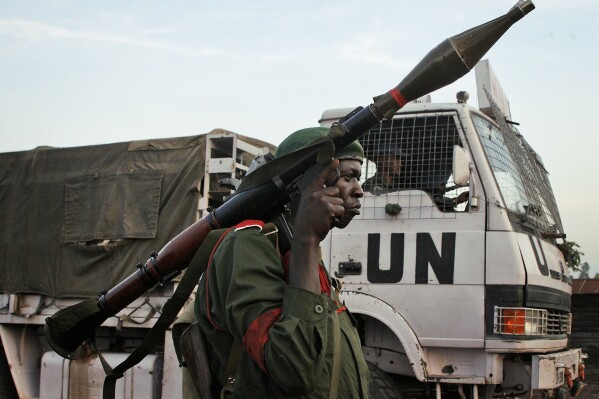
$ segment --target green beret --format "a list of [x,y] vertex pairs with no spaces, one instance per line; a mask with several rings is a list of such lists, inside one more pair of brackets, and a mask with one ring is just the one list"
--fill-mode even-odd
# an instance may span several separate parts
[[[322,127],[313,127],[299,130],[290,135],[280,143],[275,152],[275,157],[278,158],[300,149],[318,139],[327,136],[330,129]],[[337,149],[334,155],[335,158],[340,160],[347,159],[355,159],[362,162],[364,157],[364,151],[361,145],[358,141],[354,141],[342,149]]]

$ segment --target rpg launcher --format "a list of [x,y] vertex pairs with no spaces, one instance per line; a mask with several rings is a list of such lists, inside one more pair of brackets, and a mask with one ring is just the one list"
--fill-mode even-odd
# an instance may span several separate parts
[[384,119],[389,119],[407,103],[453,82],[468,73],[505,32],[516,22],[535,8],[531,0],[524,0],[517,3],[508,13],[486,23],[446,39],[428,53],[412,71],[395,87],[386,93],[374,98],[374,102],[364,108],[359,108],[332,129],[328,139],[319,140],[304,148],[268,163],[246,177],[235,194],[225,203],[187,228],[164,246],[158,253],[153,255],[132,274],[112,289],[101,293],[97,299],[89,299],[58,312],[46,320],[45,330],[48,341],[55,351],[65,357],[70,357],[79,347],[109,317],[113,316],[154,286],[185,269],[209,232],[214,229],[233,226],[246,219],[270,220],[282,212],[284,206],[292,196],[303,188],[332,156],[335,148],[343,148],[377,125]]

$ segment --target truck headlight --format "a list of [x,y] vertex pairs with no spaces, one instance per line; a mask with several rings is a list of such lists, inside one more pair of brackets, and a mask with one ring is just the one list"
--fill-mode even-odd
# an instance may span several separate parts
[[512,307],[495,307],[495,312],[494,333],[508,335],[547,335],[547,311],[540,309]]

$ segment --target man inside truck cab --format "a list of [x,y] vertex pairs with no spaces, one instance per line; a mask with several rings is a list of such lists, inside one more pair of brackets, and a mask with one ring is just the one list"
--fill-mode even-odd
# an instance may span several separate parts
[[376,165],[376,173],[365,181],[362,186],[363,190],[371,192],[376,195],[384,194],[389,192],[398,191],[400,188],[400,177],[402,165],[402,159],[405,160],[407,156],[396,143],[387,143],[381,142],[374,152],[374,161]]
[[[212,391],[219,398],[219,392],[234,398],[368,398],[368,367],[364,359],[355,320],[338,297],[340,286],[327,272],[321,258],[320,243],[333,227],[344,228],[359,212],[363,192],[359,182],[364,153],[357,141],[334,153],[334,158],[290,204],[289,221],[293,231],[290,250],[281,254],[277,239],[282,234],[272,230],[272,226],[256,220],[243,222],[224,234],[212,253],[207,269],[199,283],[195,312],[202,332],[207,342],[207,353],[213,378]],[[329,128],[308,128],[293,133],[278,146],[275,157],[279,158],[327,135]],[[236,366],[231,367],[234,356],[240,358]]]
[[[447,175],[441,176],[433,164],[427,164],[427,167],[419,167],[420,162],[416,159],[408,156],[407,152],[403,151],[398,144],[390,142],[381,142],[376,148],[373,155],[373,160],[376,165],[376,173],[365,181],[362,186],[363,190],[378,196],[384,194],[405,190],[415,189],[424,191],[428,193],[437,207],[444,212],[455,211],[456,206],[468,200],[468,191],[461,192],[457,197],[446,197],[448,175],[452,172],[447,170]],[[436,161],[451,159],[449,152],[445,157],[441,157]],[[439,183],[431,183],[435,180]]]

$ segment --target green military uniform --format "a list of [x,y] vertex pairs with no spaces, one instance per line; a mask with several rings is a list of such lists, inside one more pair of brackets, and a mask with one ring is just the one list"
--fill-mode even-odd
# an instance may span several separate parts
[[[368,368],[363,356],[355,321],[340,300],[330,277],[321,262],[319,266],[320,294],[287,285],[285,254],[280,254],[272,239],[261,232],[261,222],[250,221],[228,233],[213,253],[208,269],[200,280],[196,304],[196,316],[208,344],[208,355],[214,380],[221,386],[226,382],[226,370],[232,348],[241,344],[243,351],[236,371],[234,398],[329,398],[331,387],[337,390],[336,398],[368,398]],[[301,130],[291,135],[277,148],[276,158],[281,157],[327,135],[328,128],[310,128]],[[363,150],[359,143],[355,142],[342,149],[337,149],[334,156],[338,159],[352,159],[362,161]],[[337,375],[336,383],[331,384],[332,375]]]
[[[284,275],[284,268],[279,254],[272,243],[260,231],[259,227],[252,227],[229,233],[216,250],[208,272],[208,285],[204,276],[200,281],[196,305],[196,312],[201,328],[209,343],[208,352],[214,377],[222,385],[225,381],[225,372],[233,340],[242,342],[245,349],[237,370],[234,392],[236,398],[329,398],[333,350],[333,319],[338,313],[341,332],[341,371],[338,386],[338,398],[366,398],[368,390],[368,370],[361,351],[361,345],[353,318],[340,302],[336,292],[317,294],[304,290],[287,286]],[[268,329],[256,331],[256,320],[269,320],[273,323]],[[256,346],[262,346],[263,361],[257,361],[249,352],[256,352]],[[266,340],[264,344],[257,342]]]

